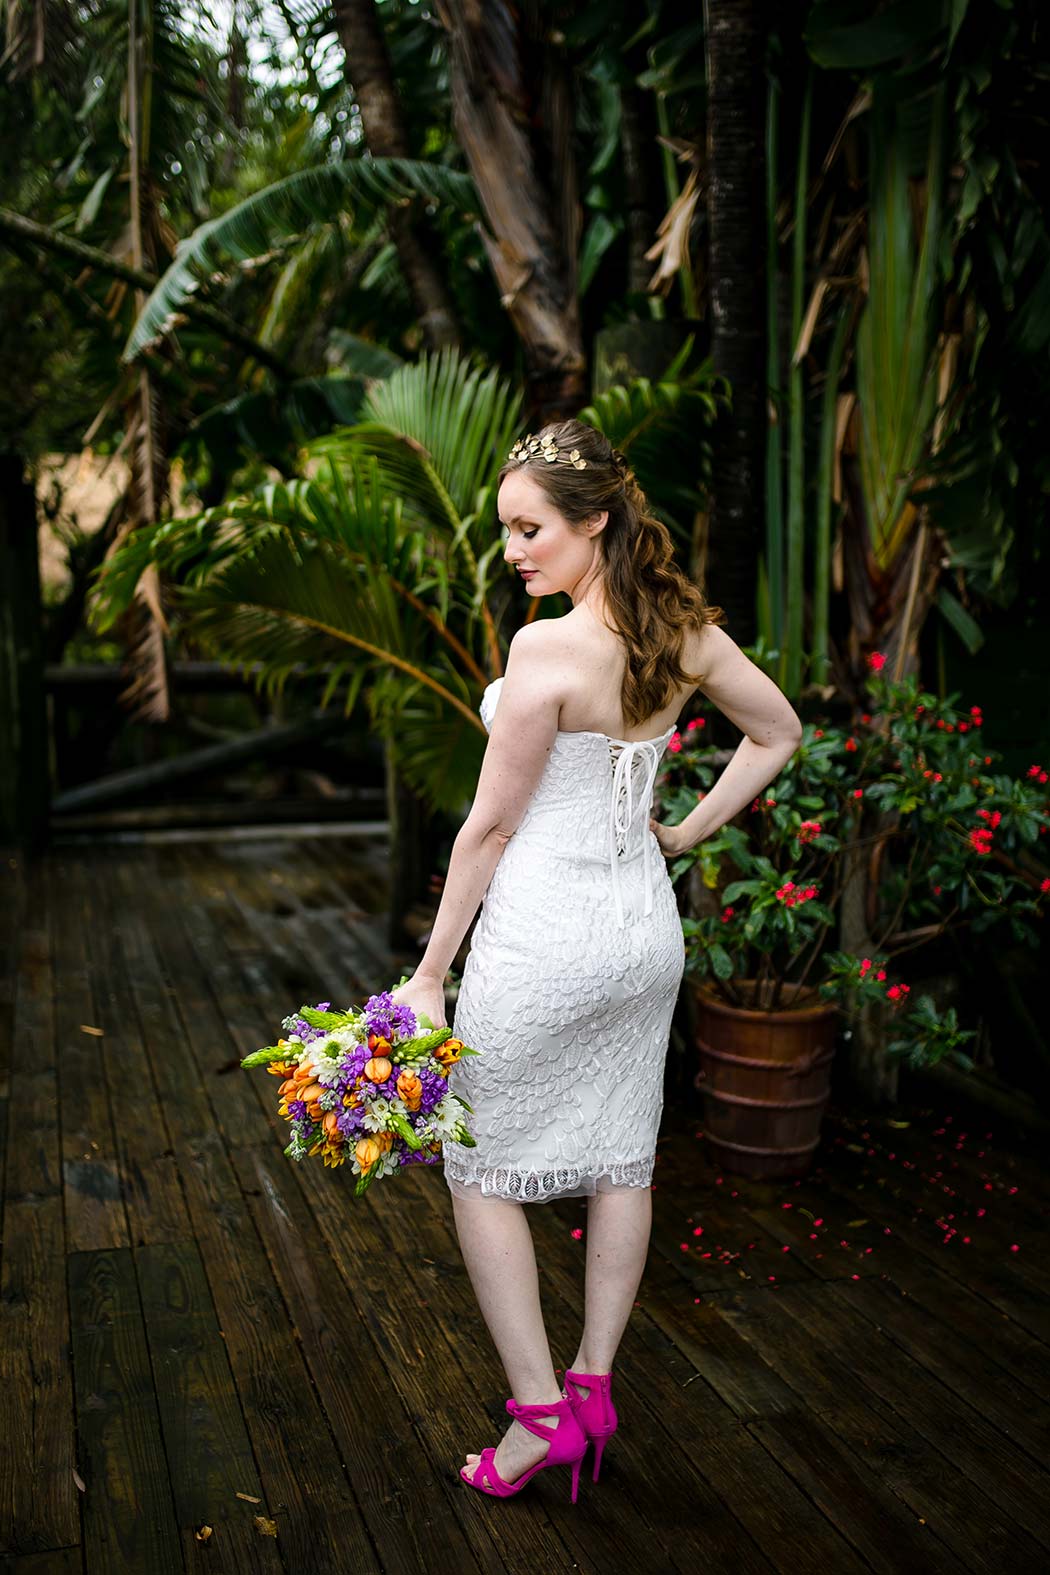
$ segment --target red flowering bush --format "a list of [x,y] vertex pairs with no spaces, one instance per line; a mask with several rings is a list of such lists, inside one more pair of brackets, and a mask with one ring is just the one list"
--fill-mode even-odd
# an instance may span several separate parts
[[[965,924],[978,933],[1006,924],[1014,938],[1033,944],[1050,889],[1045,838],[1050,830],[1050,772],[1036,763],[1019,780],[997,769],[997,757],[981,742],[981,707],[960,708],[954,695],[944,700],[922,690],[914,676],[895,684],[883,676],[884,659],[876,652],[869,661],[868,702],[849,727],[806,724],[800,747],[780,776],[739,817],[670,866],[674,881],[696,869],[704,886],[718,895],[718,911],[683,918],[689,976],[707,981],[730,1001],[744,1005],[739,980],[756,980],[753,1004],[770,1009],[789,1005],[801,985],[815,985],[821,996],[861,1005],[877,998],[887,1003],[900,1032],[889,1048],[913,1061],[934,1061],[944,1054],[967,1063],[958,1045],[973,1035],[959,1028],[953,1012],[939,1014],[929,996],[913,1002],[908,984],[893,976],[894,956]],[[672,738],[671,756],[658,782],[660,820],[681,821],[715,780],[720,766],[700,727],[692,726]],[[858,869],[858,854],[876,875],[867,892],[870,957],[853,957],[836,948],[843,895]]]

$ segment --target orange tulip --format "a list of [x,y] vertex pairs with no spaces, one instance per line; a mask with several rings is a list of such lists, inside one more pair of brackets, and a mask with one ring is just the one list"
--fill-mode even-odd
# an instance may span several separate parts
[[406,1070],[398,1076],[396,1086],[398,1094],[402,1099],[410,1111],[418,1111],[423,1091],[422,1084],[417,1074]]
[[380,1146],[374,1137],[359,1139],[355,1146],[355,1155],[363,1172],[371,1168],[378,1159],[381,1153]]
[[463,1042],[455,1038],[450,1038],[434,1049],[433,1054],[440,1067],[446,1070],[460,1060],[460,1052],[464,1047]]
[[392,1063],[385,1055],[368,1060],[363,1068],[365,1077],[374,1083],[382,1083],[388,1080],[392,1071]]

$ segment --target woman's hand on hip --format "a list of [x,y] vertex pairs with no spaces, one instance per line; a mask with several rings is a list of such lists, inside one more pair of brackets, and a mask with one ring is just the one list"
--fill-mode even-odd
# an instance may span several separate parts
[[391,992],[394,1005],[408,1005],[416,1015],[425,1014],[430,1020],[434,1028],[448,1026],[445,1012],[443,983],[435,978],[424,975],[413,975],[405,984]]
[[681,827],[663,824],[651,818],[649,822],[650,828],[656,836],[662,852],[666,858],[676,858],[688,851],[689,845],[685,844],[681,834]]

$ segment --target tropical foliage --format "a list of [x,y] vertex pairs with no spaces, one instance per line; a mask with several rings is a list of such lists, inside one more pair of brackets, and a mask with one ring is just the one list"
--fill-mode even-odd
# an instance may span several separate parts
[[[940,700],[910,676],[895,683],[884,674],[884,653],[873,653],[866,703],[852,726],[807,722],[799,751],[749,811],[674,863],[671,876],[679,881],[695,870],[703,897],[685,921],[688,974],[711,983],[728,1001],[773,1010],[798,1000],[802,987],[816,984],[823,994],[870,1004],[873,990],[909,1021],[893,1043],[909,1059],[929,1059],[956,1047],[938,1012],[927,1004],[904,1012],[910,987],[901,976],[900,959],[948,934],[1004,931],[1015,941],[1038,947],[1037,925],[1050,903],[1050,792],[1047,768],[1035,761],[1020,780],[996,769],[996,754],[984,744],[982,708],[960,706],[956,694]],[[706,741],[707,718],[699,716],[671,739],[669,763],[658,782],[664,820],[682,819],[718,776],[716,749]],[[856,881],[858,863],[864,866],[867,942],[860,956],[840,950],[841,909]]]

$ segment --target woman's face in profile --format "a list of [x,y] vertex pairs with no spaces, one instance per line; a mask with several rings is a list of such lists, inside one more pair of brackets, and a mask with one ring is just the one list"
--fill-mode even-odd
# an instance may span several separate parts
[[595,537],[572,528],[524,468],[509,473],[500,486],[497,502],[497,513],[505,540],[504,560],[521,573],[531,596],[551,594],[558,591],[572,592],[586,572],[593,566],[598,549]]

